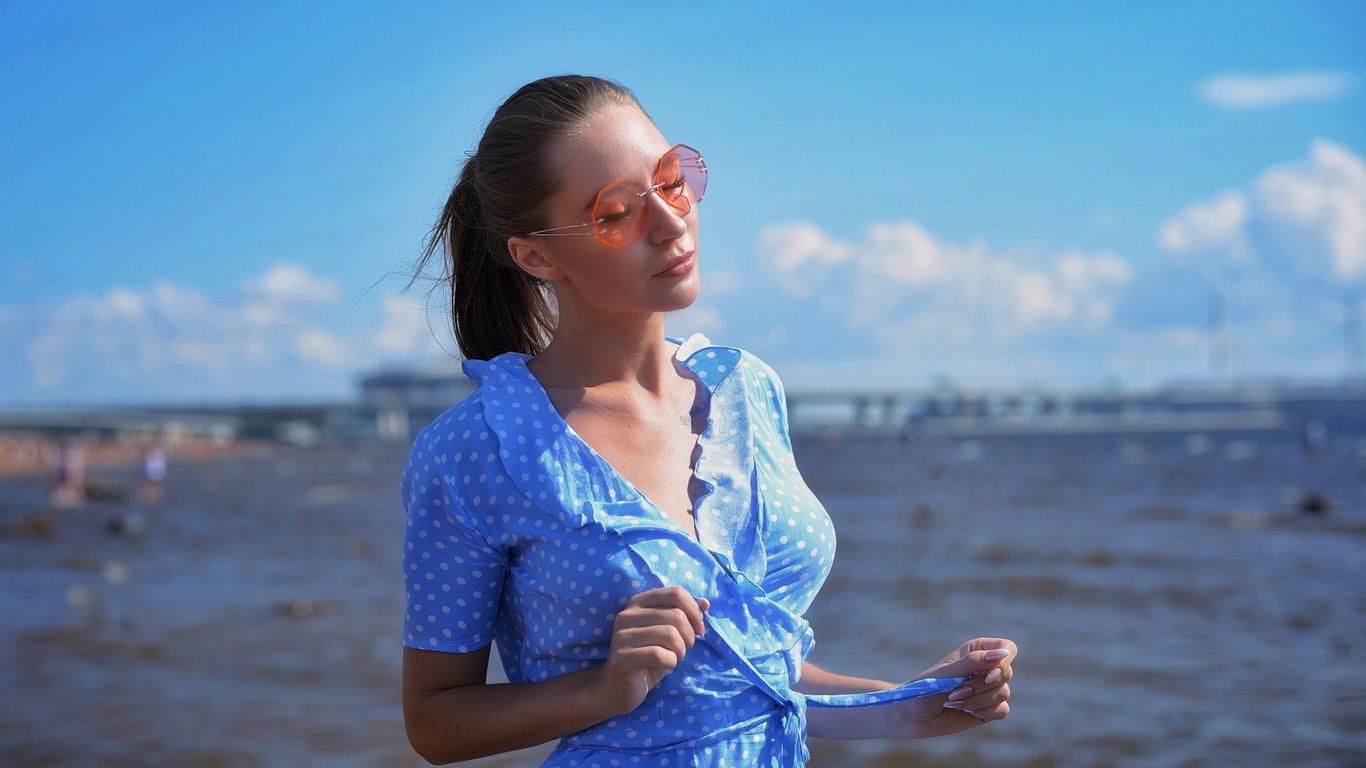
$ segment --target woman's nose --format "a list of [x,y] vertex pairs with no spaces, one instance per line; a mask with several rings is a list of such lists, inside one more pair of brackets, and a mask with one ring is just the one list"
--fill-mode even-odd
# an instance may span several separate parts
[[690,204],[686,210],[680,210],[667,203],[659,192],[655,191],[647,196],[647,225],[653,243],[662,243],[679,237],[687,231],[687,217],[692,208]]

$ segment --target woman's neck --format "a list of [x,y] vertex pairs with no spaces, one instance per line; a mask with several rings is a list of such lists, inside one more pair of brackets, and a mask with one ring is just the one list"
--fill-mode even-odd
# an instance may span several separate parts
[[665,339],[662,313],[647,316],[600,318],[591,323],[580,323],[563,316],[551,342],[527,365],[544,387],[586,388],[610,384],[633,384],[654,392],[660,392],[677,377],[674,356],[675,345]]

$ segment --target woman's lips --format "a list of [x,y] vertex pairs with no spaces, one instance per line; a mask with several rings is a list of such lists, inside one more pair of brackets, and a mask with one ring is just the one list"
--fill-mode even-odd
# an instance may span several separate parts
[[680,277],[686,275],[692,271],[695,265],[694,254],[691,252],[680,257],[669,263],[667,267],[654,275],[654,277],[665,278],[669,278]]

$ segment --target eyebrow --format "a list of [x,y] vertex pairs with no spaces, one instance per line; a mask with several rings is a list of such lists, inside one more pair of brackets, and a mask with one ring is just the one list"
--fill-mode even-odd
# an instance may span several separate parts
[[[582,209],[591,217],[592,210],[595,203],[602,190],[611,185],[624,180],[619,178],[611,181],[594,191]],[[666,151],[655,159],[648,176],[649,180],[648,186],[655,183],[655,176],[658,170],[658,166],[663,157],[668,154],[669,150]]]
[[601,191],[605,186],[594,191],[588,199],[586,203],[581,209],[591,218],[593,208]]

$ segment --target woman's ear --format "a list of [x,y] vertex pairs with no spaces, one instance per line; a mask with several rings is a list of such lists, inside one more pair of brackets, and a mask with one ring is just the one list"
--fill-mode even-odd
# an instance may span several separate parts
[[521,269],[532,277],[551,283],[564,277],[564,273],[547,258],[538,243],[528,238],[518,237],[508,238],[507,245],[509,254],[514,263]]

